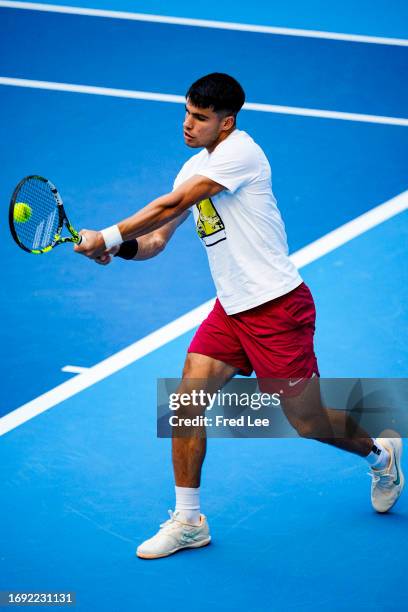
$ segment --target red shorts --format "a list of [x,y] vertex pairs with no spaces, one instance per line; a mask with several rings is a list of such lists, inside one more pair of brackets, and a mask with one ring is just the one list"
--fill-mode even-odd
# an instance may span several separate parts
[[203,354],[238,368],[240,374],[248,376],[254,371],[258,379],[289,379],[310,378],[314,375],[319,375],[318,367],[313,345],[316,311],[310,289],[303,283],[285,295],[256,307],[233,315],[228,316],[217,298],[212,311],[199,327],[189,347],[188,352]]

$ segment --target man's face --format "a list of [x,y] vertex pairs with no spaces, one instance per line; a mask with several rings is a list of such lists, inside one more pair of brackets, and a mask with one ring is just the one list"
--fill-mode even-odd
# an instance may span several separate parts
[[231,117],[221,117],[211,108],[202,108],[196,107],[190,103],[188,98],[185,106],[186,112],[183,124],[183,132],[186,145],[192,148],[206,147],[210,149],[214,148],[219,141],[222,134],[230,129],[233,122],[231,124]]

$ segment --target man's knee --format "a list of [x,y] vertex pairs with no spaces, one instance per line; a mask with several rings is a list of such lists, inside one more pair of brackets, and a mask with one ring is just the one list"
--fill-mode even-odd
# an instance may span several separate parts
[[183,370],[183,379],[190,379],[201,380],[205,386],[213,388],[221,388],[237,372],[237,368],[209,356],[197,353],[187,353]]
[[188,378],[189,378],[194,375],[194,371],[195,361],[193,356],[191,353],[187,353],[187,354],[184,365],[182,375],[183,379]]
[[313,439],[315,436],[313,435],[315,431],[315,427],[313,421],[309,419],[305,419],[303,420],[297,420],[292,424],[300,437]]
[[322,419],[318,417],[310,417],[306,416],[302,418],[290,419],[289,420],[295,429],[300,437],[310,439],[320,440],[324,441],[325,438],[330,438],[332,433],[326,419]]

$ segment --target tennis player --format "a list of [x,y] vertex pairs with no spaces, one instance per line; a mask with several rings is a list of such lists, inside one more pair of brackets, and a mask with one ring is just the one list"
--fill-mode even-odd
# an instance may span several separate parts
[[[237,373],[249,375],[254,371],[259,379],[288,379],[293,392],[288,394],[283,406],[286,416],[301,436],[317,439],[366,458],[372,475],[371,500],[376,511],[385,513],[394,505],[402,491],[404,479],[401,467],[402,442],[400,438],[372,438],[354,423],[348,427],[348,416],[341,411],[324,410],[320,397],[318,365],[314,351],[315,309],[311,294],[289,257],[285,229],[272,190],[270,165],[263,151],[246,132],[237,128],[237,116],[245,101],[245,94],[240,84],[228,74],[214,73],[198,79],[187,91],[183,129],[186,146],[201,150],[186,162],[175,179],[173,191],[159,197],[130,217],[102,231],[81,230],[87,240],[74,250],[106,266],[115,255],[129,260],[142,260],[153,257],[162,251],[176,229],[192,211],[198,234],[206,251],[217,292],[217,298],[213,310],[200,326],[188,348],[180,391],[189,391],[189,379],[201,379],[206,391],[220,388]],[[203,547],[211,541],[207,519],[200,511],[200,476],[206,449],[205,435],[187,437],[172,437],[172,455],[175,479],[175,510],[156,534],[138,547],[137,556],[148,559],[167,556],[181,549]],[[345,428],[345,437],[333,437],[333,431],[341,422]]]

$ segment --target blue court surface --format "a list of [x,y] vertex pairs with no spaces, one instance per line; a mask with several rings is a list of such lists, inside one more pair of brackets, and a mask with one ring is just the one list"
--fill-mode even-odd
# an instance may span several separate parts
[[[9,197],[17,181],[27,174],[41,173],[57,184],[73,226],[100,229],[120,220],[171,188],[179,168],[191,153],[182,142],[183,104],[163,99],[163,95],[183,96],[191,81],[210,71],[228,71],[241,81],[251,105],[240,114],[239,127],[249,132],[264,149],[272,165],[274,191],[286,225],[291,252],[315,298],[317,309],[316,352],[323,377],[403,377],[407,376],[408,270],[408,131],[408,38],[405,3],[378,2],[346,3],[296,2],[293,13],[282,3],[255,2],[241,8],[235,3],[197,5],[159,2],[76,2],[70,6],[225,22],[310,30],[309,35],[181,23],[160,19],[113,18],[84,11],[35,10],[26,3],[0,2],[0,96],[2,237],[5,250],[1,278],[2,391],[0,406],[2,501],[1,508],[0,591],[76,591],[78,611],[183,610],[318,610],[405,609],[408,592],[406,581],[408,510],[406,494],[389,515],[376,515],[370,506],[368,468],[362,459],[310,440],[209,440],[202,487],[202,506],[212,529],[212,546],[153,562],[135,558],[136,544],[151,536],[174,503],[169,441],[156,437],[156,378],[180,376],[187,346],[214,291],[205,254],[190,219],[181,226],[163,254],[149,262],[116,261],[103,268],[75,255],[68,245],[40,258],[20,251],[9,236],[7,217]],[[370,38],[366,41],[346,38],[355,34]]]

